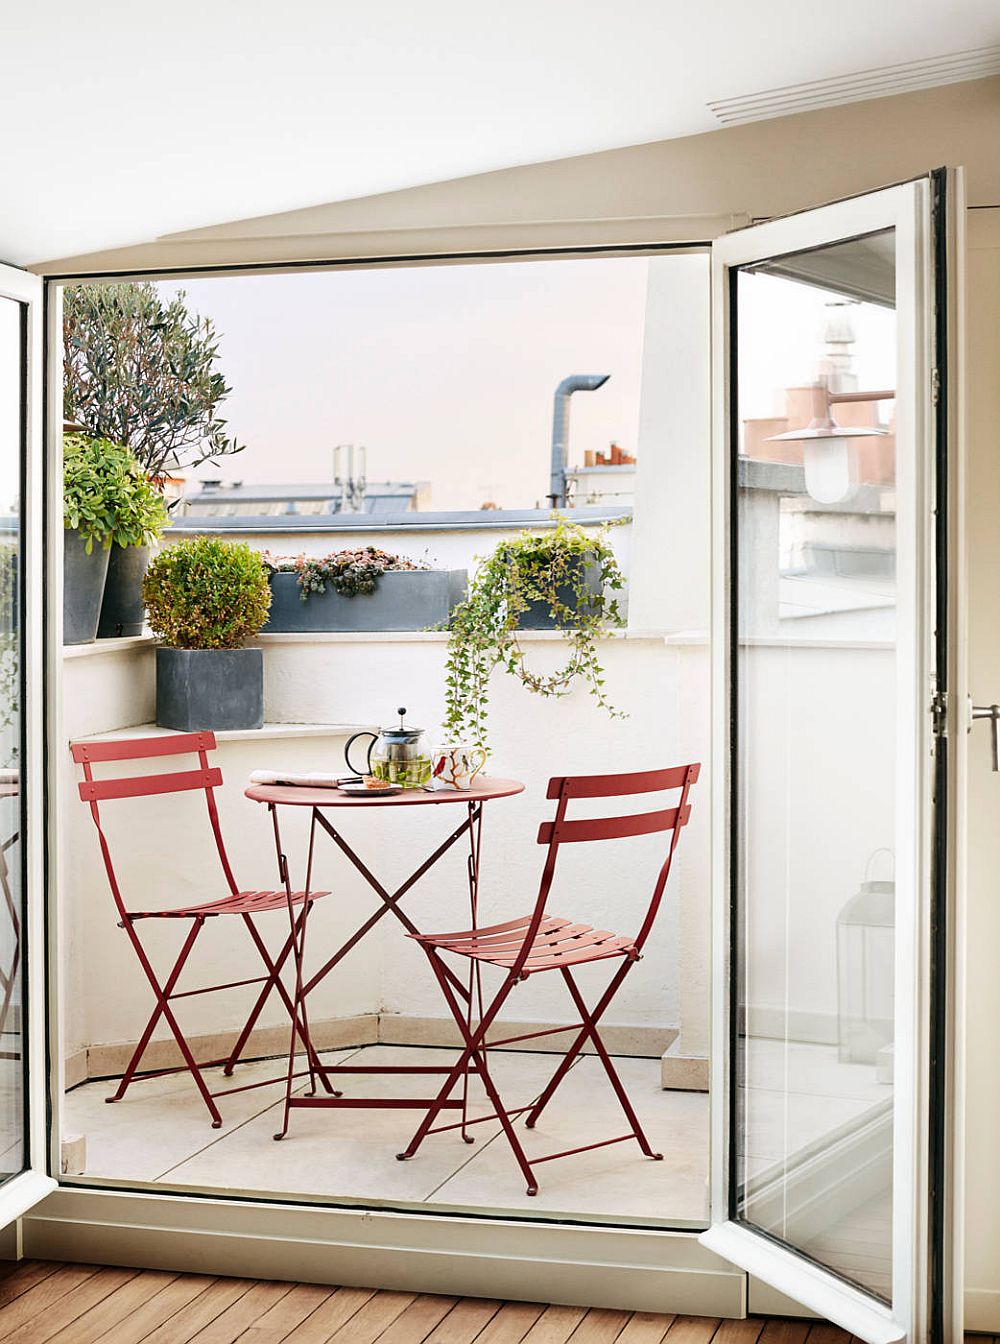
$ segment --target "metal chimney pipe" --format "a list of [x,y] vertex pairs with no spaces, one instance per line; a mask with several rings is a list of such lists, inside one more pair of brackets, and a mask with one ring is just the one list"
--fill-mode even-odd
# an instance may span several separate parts
[[548,498],[553,509],[563,507],[566,502],[566,475],[569,429],[570,396],[577,391],[595,391],[610,379],[610,374],[574,374],[566,377],[558,385],[555,391],[552,428],[550,489]]

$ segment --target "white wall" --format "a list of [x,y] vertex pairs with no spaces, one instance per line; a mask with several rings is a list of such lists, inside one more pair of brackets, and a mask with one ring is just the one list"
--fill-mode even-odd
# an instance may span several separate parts
[[[539,822],[552,815],[544,790],[551,774],[641,769],[705,757],[704,715],[690,715],[678,669],[687,655],[656,639],[611,638],[602,645],[609,694],[630,717],[612,722],[580,691],[556,701],[531,696],[505,675],[495,678],[491,727],[497,750],[490,772],[524,780],[525,794],[489,805],[486,818],[480,917],[485,922],[529,910],[536,894],[543,850],[534,843]],[[443,715],[444,636],[419,634],[411,637],[265,637],[266,716],[272,722],[356,723],[389,721],[398,702],[410,706],[409,718],[436,731]],[[148,1010],[149,992],[114,913],[88,811],[75,795],[76,770],[66,752],[63,796],[66,806],[64,920],[67,969],[66,1051],[134,1038]],[[200,794],[106,804],[104,809],[122,883],[134,906],[184,904],[206,895],[217,872]],[[384,1011],[443,1018],[445,1007],[420,953],[390,918],[317,992],[310,1008],[314,1019]],[[238,881],[247,885],[275,885],[272,841],[265,812],[241,795],[253,768],[339,769],[343,737],[222,742],[217,753],[226,779],[219,805]],[[707,788],[702,783],[694,800],[698,824],[686,833],[659,926],[608,1021],[658,1027],[676,1025],[680,1009],[679,907],[684,901],[707,902]],[[567,851],[551,907],[604,927],[637,928],[662,854],[662,836]],[[66,660],[67,733],[71,738],[152,720],[153,650],[147,646],[124,653],[77,654]],[[454,810],[430,807],[401,815],[380,810],[344,822],[352,842],[391,888],[458,822]],[[316,881],[336,892],[315,910],[309,936],[313,950],[332,947],[373,908],[373,898],[328,841],[319,848]],[[412,893],[406,906],[420,927],[454,927],[468,915],[463,859],[456,852]],[[189,985],[241,978],[252,964],[230,922],[220,920],[208,929]],[[517,1020],[572,1021],[572,1012],[555,977],[540,977],[524,986],[508,1014]],[[238,1026],[249,992],[236,990],[229,996],[190,1000],[183,1008],[191,1031],[206,1033]],[[562,642],[543,636],[529,641],[530,657],[539,667],[554,666]],[[147,925],[156,954],[166,959],[178,940],[178,925]],[[288,821],[290,859],[305,860],[304,816]],[[276,941],[284,935],[284,916],[271,916]],[[281,1010],[273,1007],[263,1025],[282,1022]],[[585,982],[604,983],[599,968]]]

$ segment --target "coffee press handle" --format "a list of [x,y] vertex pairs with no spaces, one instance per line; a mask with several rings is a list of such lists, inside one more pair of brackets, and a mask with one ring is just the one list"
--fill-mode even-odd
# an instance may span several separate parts
[[[349,770],[358,775],[371,774],[371,752],[373,747],[378,740],[378,734],[366,729],[352,735],[345,744],[345,761]],[[371,738],[367,751],[366,762],[366,768],[360,771],[351,763],[349,753],[352,745],[357,739],[365,737]]]

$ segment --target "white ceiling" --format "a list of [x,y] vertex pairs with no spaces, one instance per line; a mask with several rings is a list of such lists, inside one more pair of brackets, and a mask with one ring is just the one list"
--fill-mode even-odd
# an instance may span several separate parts
[[715,129],[709,102],[995,44],[1000,38],[1000,8],[994,0],[620,0],[508,0],[488,5],[459,0],[185,0],[102,0],[92,5],[73,0],[0,0],[0,127],[0,258],[18,264],[148,240],[165,233],[504,167]]

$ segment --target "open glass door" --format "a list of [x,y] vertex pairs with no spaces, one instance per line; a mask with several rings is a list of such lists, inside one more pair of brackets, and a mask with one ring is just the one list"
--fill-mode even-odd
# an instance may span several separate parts
[[715,244],[715,676],[713,777],[715,832],[715,997],[713,1057],[713,1224],[703,1241],[760,1280],[873,1344],[932,1337],[931,1286],[940,1301],[940,1178],[933,1042],[943,1009],[935,1001],[944,745],[944,449],[938,407],[942,350],[935,228],[945,177],[937,175],[734,233]]
[[7,1226],[56,1185],[47,1173],[43,878],[43,660],[41,507],[42,503],[42,282],[38,277],[0,265],[0,793],[0,1228]]

